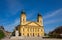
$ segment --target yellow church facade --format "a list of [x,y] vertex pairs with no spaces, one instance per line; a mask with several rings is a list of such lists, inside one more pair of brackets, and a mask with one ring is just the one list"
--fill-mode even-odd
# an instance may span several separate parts
[[20,26],[18,28],[19,34],[22,36],[33,37],[37,37],[44,36],[44,32],[43,21],[42,16],[38,14],[37,21],[36,22],[28,21],[26,20],[26,16],[25,12],[22,11],[21,13],[20,20]]

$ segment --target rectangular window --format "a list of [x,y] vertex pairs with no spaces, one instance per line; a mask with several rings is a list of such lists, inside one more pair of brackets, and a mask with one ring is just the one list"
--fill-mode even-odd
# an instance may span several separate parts
[[24,29],[23,27],[23,31],[24,33]]

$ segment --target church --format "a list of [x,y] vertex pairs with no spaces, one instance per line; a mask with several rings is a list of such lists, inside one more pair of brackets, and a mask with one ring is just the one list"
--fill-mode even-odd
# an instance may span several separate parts
[[28,21],[27,21],[26,17],[26,13],[23,11],[22,10],[20,17],[20,26],[18,28],[18,32],[20,36],[33,37],[40,37],[44,36],[44,29],[42,16],[39,14],[38,13],[37,20],[36,22]]

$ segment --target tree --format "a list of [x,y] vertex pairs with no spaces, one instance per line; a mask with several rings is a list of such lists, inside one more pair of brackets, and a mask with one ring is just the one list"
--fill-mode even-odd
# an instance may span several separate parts
[[4,32],[1,30],[0,31],[0,39],[4,38],[5,36]]
[[59,34],[62,34],[62,26],[60,26],[58,27],[52,31],[50,33],[49,31],[49,36],[53,38],[62,38],[62,35]]

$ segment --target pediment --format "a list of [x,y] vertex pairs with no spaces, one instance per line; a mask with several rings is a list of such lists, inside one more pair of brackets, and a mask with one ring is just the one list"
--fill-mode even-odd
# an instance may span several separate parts
[[25,25],[37,26],[41,26],[35,22],[31,22]]

